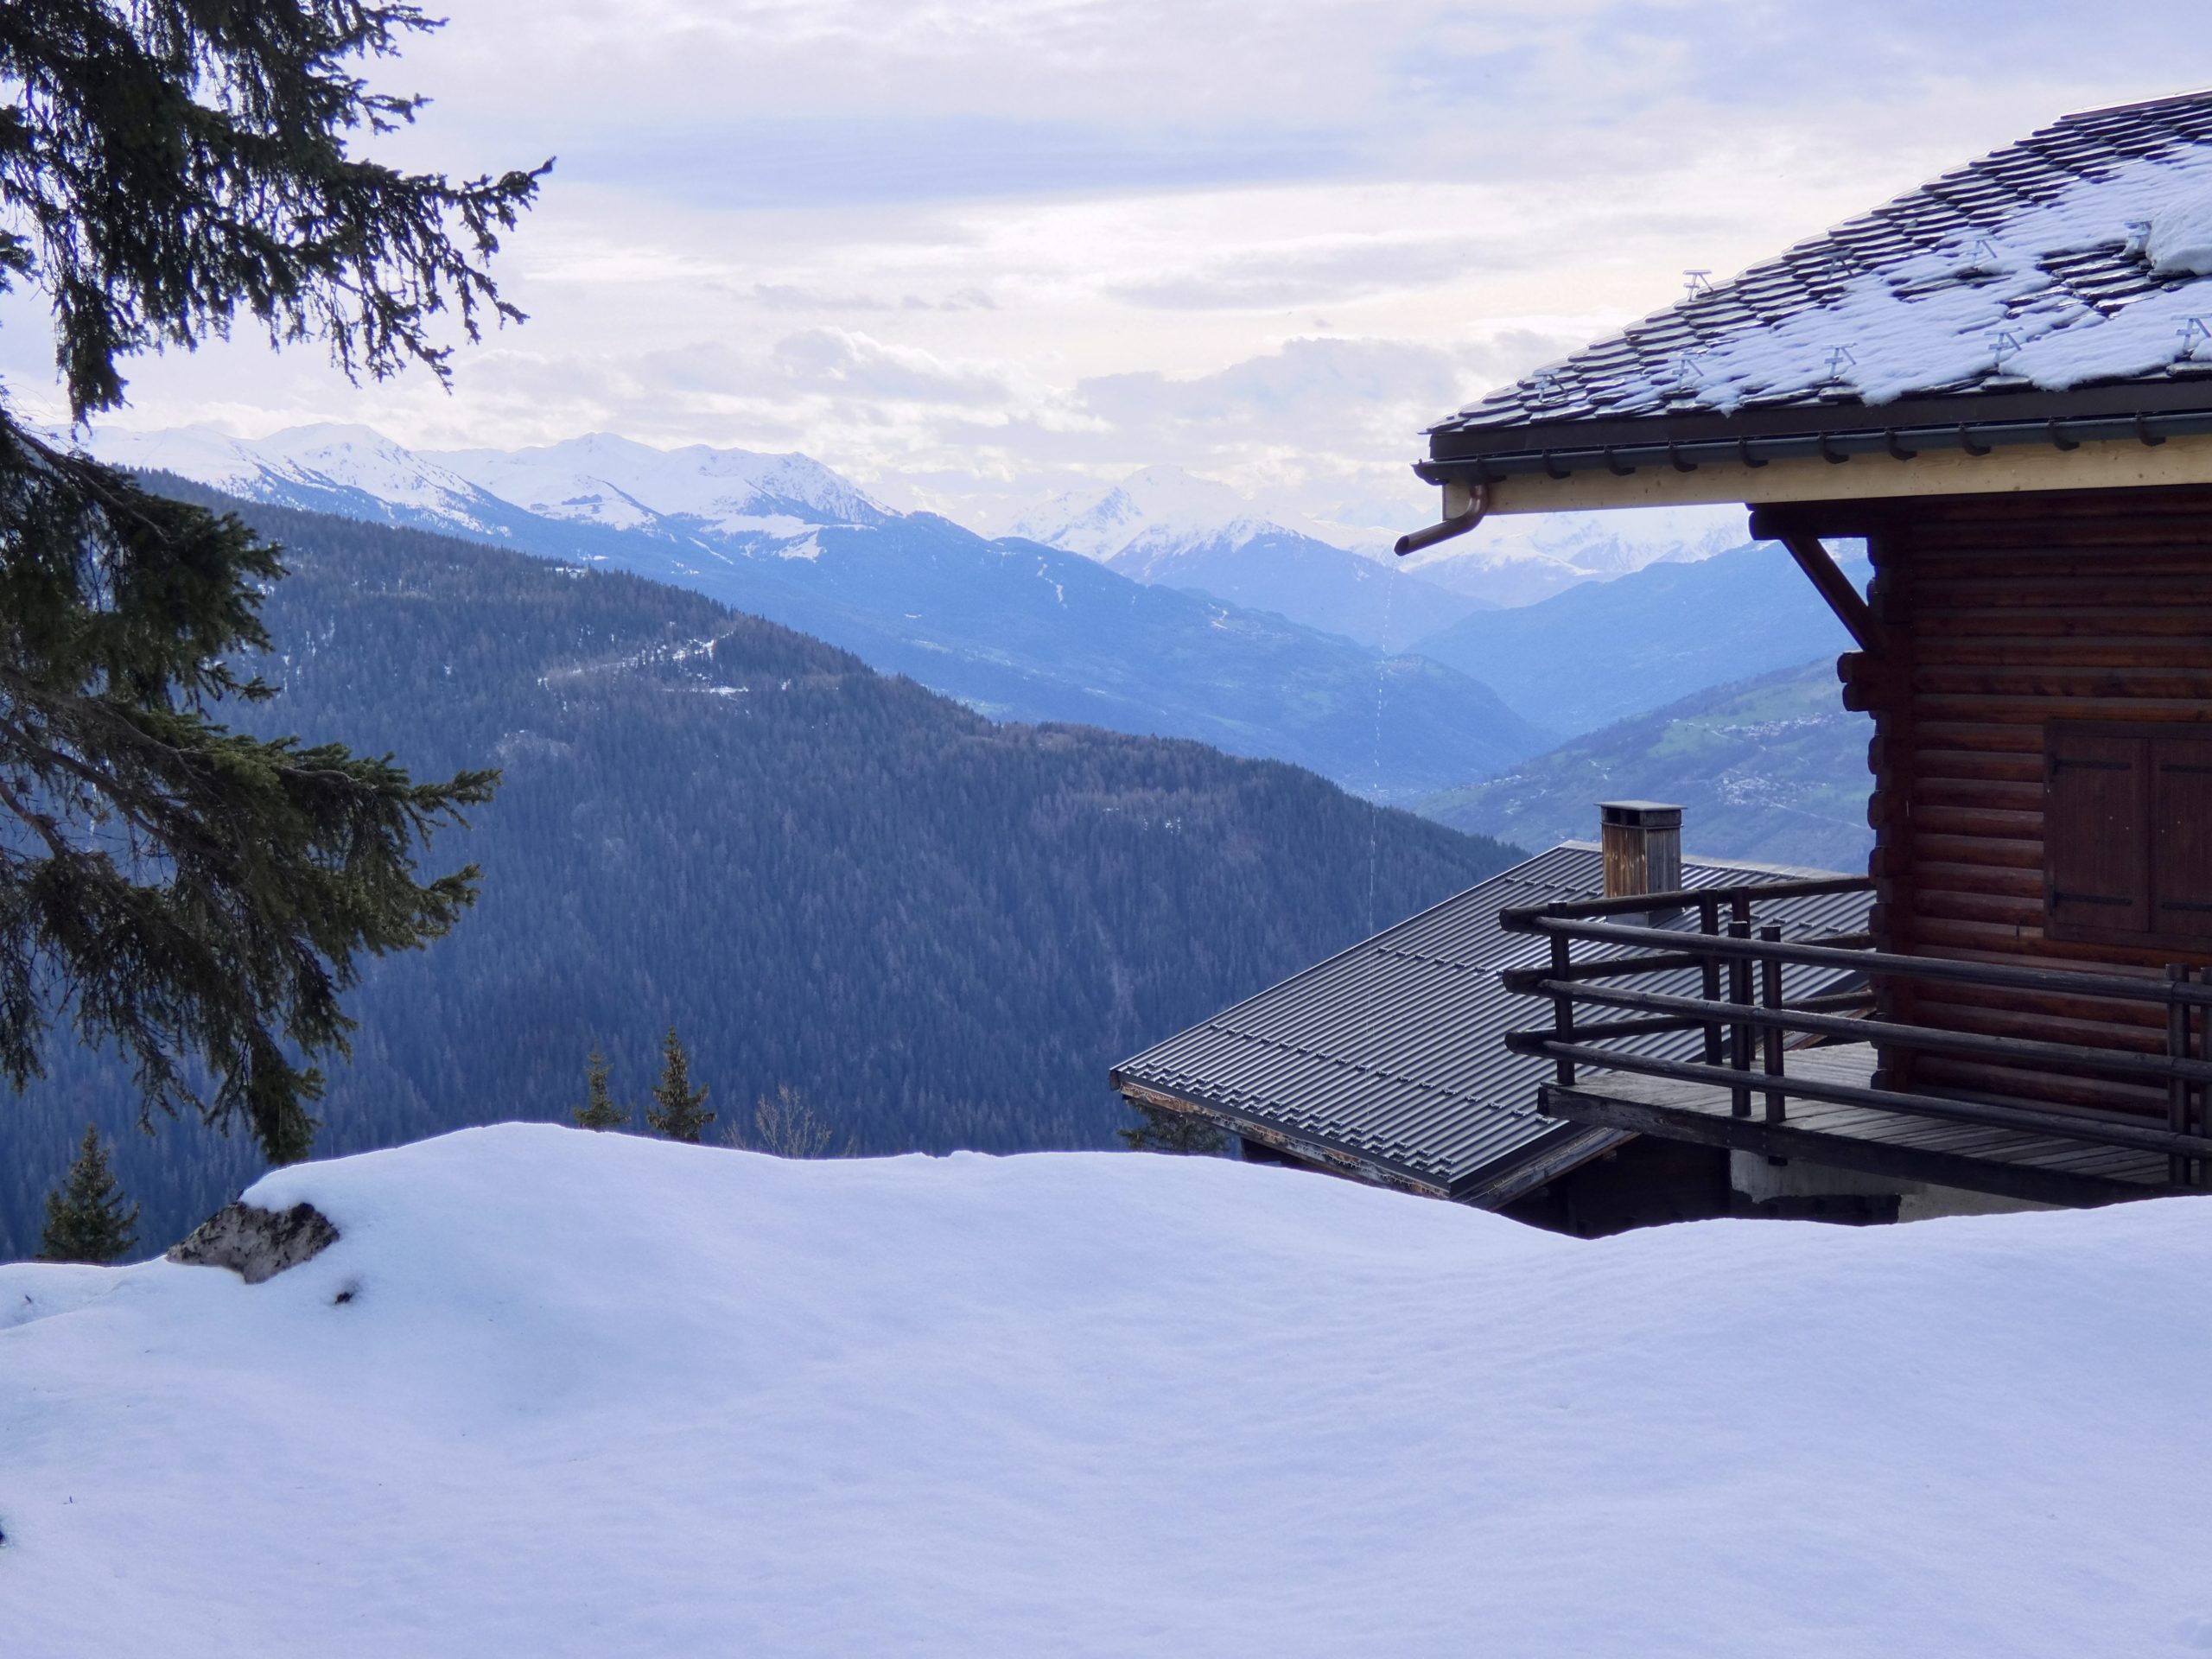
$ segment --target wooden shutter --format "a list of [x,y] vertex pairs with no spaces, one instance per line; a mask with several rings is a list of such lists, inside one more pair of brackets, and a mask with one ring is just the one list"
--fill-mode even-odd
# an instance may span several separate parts
[[2146,934],[2153,925],[2147,864],[2150,850],[2149,739],[2053,722],[2048,728],[2044,825],[2047,909],[2055,932],[2081,930]]
[[2159,736],[2151,739],[2152,926],[2159,936],[2185,938],[2212,938],[2212,738]]

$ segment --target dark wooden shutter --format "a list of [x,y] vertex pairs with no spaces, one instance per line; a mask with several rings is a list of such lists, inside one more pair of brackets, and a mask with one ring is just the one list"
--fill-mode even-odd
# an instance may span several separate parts
[[2150,850],[2149,738],[2114,734],[2054,721],[2048,728],[2044,827],[2048,913],[2056,931],[2081,929],[2146,933],[2153,925],[2147,862]]
[[2161,937],[2212,938],[2212,738],[2159,736],[2151,739],[2153,927]]

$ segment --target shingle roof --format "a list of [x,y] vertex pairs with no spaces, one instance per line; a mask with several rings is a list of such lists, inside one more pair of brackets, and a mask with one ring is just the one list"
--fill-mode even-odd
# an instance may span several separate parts
[[[1510,868],[1123,1062],[1113,1077],[1349,1156],[1380,1173],[1455,1197],[1491,1183],[1498,1173],[1582,1131],[1535,1110],[1535,1086],[1552,1073],[1549,1061],[1507,1053],[1501,1039],[1506,1030],[1545,1023],[1544,1006],[1503,989],[1498,972],[1548,959],[1545,938],[1503,932],[1497,922],[1503,908],[1599,896],[1603,887],[1602,854],[1586,843],[1567,843]],[[1863,930],[1869,896],[1849,893],[1773,901],[1758,906],[1758,919],[1782,924],[1786,938],[1803,938]],[[1828,874],[1700,860],[1684,861],[1684,886],[1700,888]],[[1635,1040],[1638,1052],[1694,1058],[1702,1039],[1688,1032]],[[1787,988],[1793,996],[1833,983],[1835,977],[1793,970]],[[1640,982],[1675,994],[1696,995],[1694,972]],[[1694,929],[1694,914],[1675,924]]]
[[2212,92],[2075,114],[1707,289],[1491,395],[1431,429],[1438,458],[1483,453],[1487,435],[1541,429],[1567,442],[1594,423],[1669,422],[1688,434],[1719,421],[1758,431],[1830,426],[1841,411],[1958,400],[1979,410],[2015,393],[2050,394],[2094,386],[2132,388],[2145,407],[2212,406]]

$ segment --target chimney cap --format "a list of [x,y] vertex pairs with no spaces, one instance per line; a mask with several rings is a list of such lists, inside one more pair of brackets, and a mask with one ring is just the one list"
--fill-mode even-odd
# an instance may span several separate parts
[[1645,800],[1621,800],[1599,802],[1602,823],[1655,829],[1680,828],[1683,808],[1679,804]]

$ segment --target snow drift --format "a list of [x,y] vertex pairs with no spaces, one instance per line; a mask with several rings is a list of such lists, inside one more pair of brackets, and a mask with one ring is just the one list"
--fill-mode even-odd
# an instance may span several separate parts
[[309,1201],[338,1225],[336,1244],[257,1287],[206,1267],[0,1268],[0,1651],[464,1655],[979,1654],[2005,1655],[2153,1654],[2212,1645],[2212,1583],[2201,1561],[2209,1465],[2192,1409],[2211,1358],[2212,1206],[2198,1199],[1858,1231],[1774,1224],[1711,1223],[1581,1244],[1462,1209],[1255,1166],[1096,1154],[805,1164],[541,1126],[508,1126],[271,1174],[247,1196],[271,1210]]

